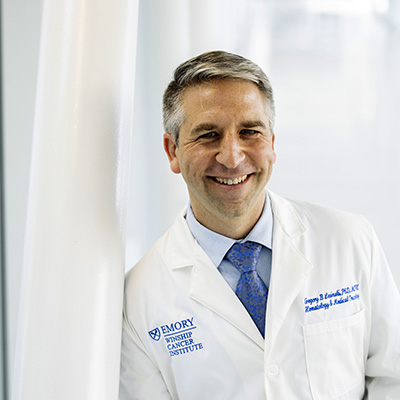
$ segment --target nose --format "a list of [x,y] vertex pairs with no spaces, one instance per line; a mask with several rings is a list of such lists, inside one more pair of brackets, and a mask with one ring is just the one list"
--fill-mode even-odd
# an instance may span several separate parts
[[219,150],[216,156],[216,161],[221,164],[230,169],[234,169],[245,159],[245,155],[240,139],[237,135],[232,134],[224,136],[220,143]]

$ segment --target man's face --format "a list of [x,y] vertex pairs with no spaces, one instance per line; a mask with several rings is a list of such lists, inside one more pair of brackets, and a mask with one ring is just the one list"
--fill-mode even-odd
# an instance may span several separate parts
[[221,234],[223,230],[218,228],[230,223],[241,220],[253,226],[261,214],[265,199],[265,187],[270,177],[276,157],[274,150],[274,135],[270,131],[265,99],[255,84],[243,81],[219,80],[187,88],[183,95],[183,105],[185,118],[180,130],[179,145],[176,145],[170,134],[164,134],[164,146],[170,161],[171,168],[174,173],[181,173],[187,185],[193,212],[200,223]]

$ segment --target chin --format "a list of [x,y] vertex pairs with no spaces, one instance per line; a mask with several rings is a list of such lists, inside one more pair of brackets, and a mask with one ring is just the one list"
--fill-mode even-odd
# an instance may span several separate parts
[[228,205],[223,205],[220,209],[220,214],[224,216],[226,218],[239,218],[245,216],[248,211],[248,207],[244,207],[243,205],[239,205],[235,206],[235,205],[230,204]]

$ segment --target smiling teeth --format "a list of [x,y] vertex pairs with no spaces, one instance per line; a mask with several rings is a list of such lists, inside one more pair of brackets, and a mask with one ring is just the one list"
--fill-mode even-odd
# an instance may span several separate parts
[[217,182],[228,185],[236,185],[242,182],[247,179],[247,175],[245,175],[243,176],[238,178],[230,179],[215,178]]

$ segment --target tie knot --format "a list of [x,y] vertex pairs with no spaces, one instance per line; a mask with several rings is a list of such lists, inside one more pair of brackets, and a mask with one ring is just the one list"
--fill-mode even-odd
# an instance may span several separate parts
[[245,242],[243,243],[237,243],[233,245],[227,253],[225,257],[228,260],[238,269],[241,274],[251,271],[255,270],[261,251],[262,245],[254,242]]

